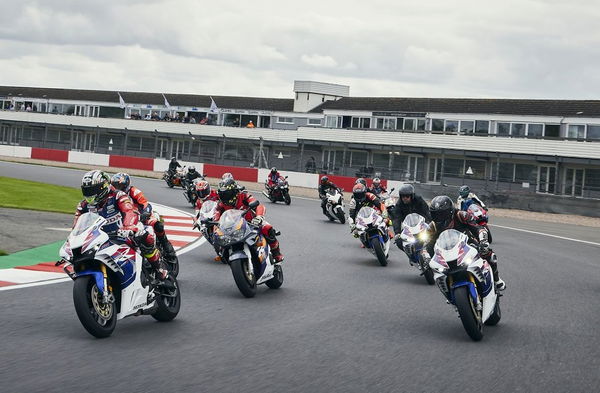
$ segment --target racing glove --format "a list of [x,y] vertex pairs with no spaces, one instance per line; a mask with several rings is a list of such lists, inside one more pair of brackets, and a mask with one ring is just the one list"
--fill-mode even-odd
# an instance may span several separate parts
[[251,224],[255,226],[261,226],[263,224],[264,218],[261,216],[257,216],[252,219]]

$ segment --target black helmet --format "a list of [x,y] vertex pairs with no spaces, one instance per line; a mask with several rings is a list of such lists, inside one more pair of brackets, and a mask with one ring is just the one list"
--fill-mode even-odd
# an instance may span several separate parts
[[464,198],[468,197],[468,196],[470,192],[470,187],[466,185],[464,185],[460,187],[458,192],[459,192],[460,197]]
[[273,175],[274,174],[277,173],[277,169],[276,167],[272,167],[270,171]]
[[361,183],[358,183],[354,185],[353,190],[353,196],[356,202],[360,202],[364,201],[366,197],[367,189],[365,185]]
[[218,190],[218,195],[221,202],[227,205],[234,206],[236,202],[237,196],[240,190],[236,182],[231,178],[227,178],[222,181],[219,185]]
[[410,184],[403,184],[399,187],[398,192],[400,200],[403,196],[410,196],[412,200],[414,197],[414,187]]
[[171,162],[176,162],[176,157],[171,157]]
[[320,183],[323,184],[327,183],[329,180],[328,176],[324,176],[320,179]]
[[188,168],[188,172],[194,173],[195,171],[196,173],[196,170],[194,166],[189,166]]
[[98,170],[92,170],[85,174],[82,179],[81,187],[83,195],[88,203],[92,205],[98,205],[103,203],[107,198],[110,192],[110,179],[108,175],[102,171]]
[[432,219],[436,224],[439,231],[441,231],[447,228],[453,218],[454,212],[454,205],[452,200],[447,196],[443,195],[441,196],[437,196],[431,200],[430,209]]
[[359,184],[360,183],[366,186],[367,184],[365,179],[361,177],[356,179],[355,184]]

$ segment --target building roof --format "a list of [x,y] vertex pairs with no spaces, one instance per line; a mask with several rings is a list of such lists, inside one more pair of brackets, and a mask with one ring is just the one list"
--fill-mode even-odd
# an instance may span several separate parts
[[[7,97],[42,98],[60,100],[87,101],[119,103],[118,91],[113,91],[50,88],[0,86],[0,97]],[[293,112],[294,99],[223,96],[212,96],[218,108],[235,109],[246,109],[270,111]],[[164,93],[170,105],[175,106],[200,107],[209,108],[211,104],[211,97],[206,95],[178,94]],[[164,99],[162,93],[132,92],[121,91],[120,93],[126,103],[158,105],[164,105]]]
[[433,113],[453,113],[527,115],[583,117],[600,117],[600,100],[560,100],[538,99],[483,99],[461,98],[404,98],[382,97],[344,97],[335,101],[327,101],[310,112],[329,110],[381,111]]

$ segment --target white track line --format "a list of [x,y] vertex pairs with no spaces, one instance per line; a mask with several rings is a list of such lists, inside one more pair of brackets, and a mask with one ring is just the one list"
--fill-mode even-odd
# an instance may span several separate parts
[[495,224],[489,226],[507,229],[539,235],[551,237],[559,239],[582,243],[587,244],[598,246],[600,246],[600,243],[582,240],[555,235],[539,232],[528,230],[518,228],[503,226]]

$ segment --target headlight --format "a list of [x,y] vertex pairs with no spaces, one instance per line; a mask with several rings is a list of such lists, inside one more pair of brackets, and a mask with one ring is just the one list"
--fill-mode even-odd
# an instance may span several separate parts
[[420,242],[421,241],[423,243],[429,242],[428,241],[430,237],[429,234],[426,232],[424,231],[420,233],[417,236]]

